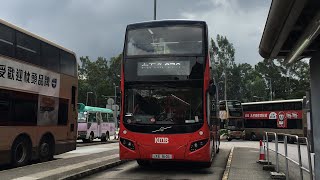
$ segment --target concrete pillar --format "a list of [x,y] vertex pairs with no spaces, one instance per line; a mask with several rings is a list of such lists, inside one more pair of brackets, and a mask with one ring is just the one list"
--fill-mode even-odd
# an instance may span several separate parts
[[320,130],[319,132],[320,124],[320,53],[319,53],[315,55],[310,59],[310,73],[311,93],[312,112],[313,132],[314,147],[315,157],[315,166],[314,170],[315,174],[315,178],[316,180],[320,180]]

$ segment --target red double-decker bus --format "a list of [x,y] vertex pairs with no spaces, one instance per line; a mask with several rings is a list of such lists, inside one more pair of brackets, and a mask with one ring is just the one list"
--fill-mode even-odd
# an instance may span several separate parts
[[140,166],[146,166],[152,161],[189,161],[200,162],[205,166],[211,166],[213,156],[219,151],[218,119],[216,107],[217,100],[211,70],[211,64],[208,52],[208,35],[206,22],[200,21],[173,20],[163,20],[131,24],[127,26],[125,40],[121,73],[121,94],[122,98],[120,124],[120,160],[136,160]]
[[[244,115],[245,123],[245,127],[246,139],[250,139],[253,140],[258,139],[262,139],[264,132],[272,132],[289,134],[293,134],[306,137],[307,131],[307,122],[303,107],[303,99],[293,99],[289,100],[282,100],[272,101],[254,102],[242,103]],[[293,142],[293,139],[288,139]]]

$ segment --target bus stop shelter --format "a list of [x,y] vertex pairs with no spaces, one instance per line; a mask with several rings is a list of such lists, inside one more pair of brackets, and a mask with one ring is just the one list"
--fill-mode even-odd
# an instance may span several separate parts
[[272,0],[264,30],[259,47],[259,52],[262,57],[267,59],[284,58],[286,63],[292,64],[304,58],[311,58],[309,63],[310,67],[311,93],[312,124],[311,128],[314,129],[313,133],[313,144],[315,155],[315,167],[314,171],[316,180],[320,180],[320,131],[316,129],[320,127],[320,35],[319,37],[320,29],[320,0]]

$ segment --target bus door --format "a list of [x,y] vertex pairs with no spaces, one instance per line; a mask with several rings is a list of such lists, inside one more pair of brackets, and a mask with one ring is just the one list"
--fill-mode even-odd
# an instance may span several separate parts
[[95,112],[88,112],[88,125],[87,134],[91,134],[92,131],[94,133],[94,137],[98,136],[97,135],[97,113]]
[[98,112],[96,113],[97,119],[97,136],[100,137],[101,137],[102,133],[102,117],[100,112]]

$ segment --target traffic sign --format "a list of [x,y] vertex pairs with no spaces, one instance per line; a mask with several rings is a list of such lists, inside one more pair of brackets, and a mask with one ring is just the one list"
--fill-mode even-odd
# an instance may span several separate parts
[[114,103],[114,99],[113,98],[109,98],[107,101],[108,105],[113,105]]

